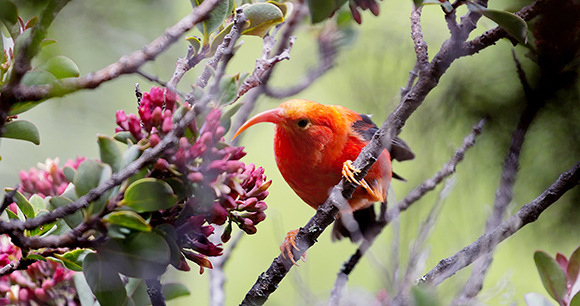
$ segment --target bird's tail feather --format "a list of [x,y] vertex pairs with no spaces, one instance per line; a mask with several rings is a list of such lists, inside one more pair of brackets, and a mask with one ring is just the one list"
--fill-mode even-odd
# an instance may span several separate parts
[[340,213],[338,218],[334,223],[332,234],[332,240],[335,241],[347,237],[354,243],[360,241],[363,237],[370,238],[369,235],[377,222],[377,218],[373,204],[367,208],[355,211],[354,213],[344,212],[346,213]]

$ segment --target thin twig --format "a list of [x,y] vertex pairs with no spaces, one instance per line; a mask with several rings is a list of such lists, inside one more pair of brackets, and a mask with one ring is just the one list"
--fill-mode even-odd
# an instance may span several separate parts
[[212,9],[218,4],[220,0],[208,0],[193,9],[193,11],[174,25],[166,30],[165,33],[141,49],[123,57],[116,62],[102,69],[78,78],[65,79],[47,85],[27,86],[19,83],[11,89],[12,93],[10,97],[4,93],[9,89],[4,85],[0,99],[0,103],[7,101],[11,103],[23,101],[39,101],[54,97],[64,96],[69,93],[83,89],[92,89],[98,87],[103,83],[114,79],[124,74],[134,73],[145,63],[153,60],[179,39],[183,34],[191,29],[196,24],[203,20]]
[[[524,141],[527,133],[532,123],[538,112],[545,103],[537,101],[538,96],[534,95],[528,83],[524,72],[512,49],[513,56],[526,99],[527,104],[513,133],[511,142],[506,159],[505,157],[500,183],[496,193],[492,212],[486,221],[484,233],[489,233],[499,225],[502,221],[506,210],[513,198],[513,190],[519,168],[519,159]],[[475,262],[472,272],[460,294],[452,301],[451,305],[463,305],[470,304],[473,298],[480,292],[483,287],[483,283],[493,259],[493,249]]]
[[150,299],[152,306],[164,306],[166,305],[165,301],[165,297],[163,296],[161,283],[159,279],[146,279],[145,281],[147,288],[147,292],[150,298]]
[[346,285],[346,280],[348,280],[348,276],[371,246],[375,239],[385,226],[394,220],[403,211],[407,209],[427,193],[432,190],[447,177],[455,172],[457,164],[462,161],[468,149],[475,145],[475,139],[481,132],[486,120],[482,119],[478,124],[473,127],[473,131],[465,137],[461,146],[455,153],[451,160],[444,164],[441,170],[432,177],[412,190],[409,194],[394,207],[388,210],[384,215],[383,221],[378,222],[376,231],[371,235],[371,239],[363,241],[355,253],[350,257],[348,261],[343,264],[331,293],[331,298],[338,302],[339,296],[333,298],[332,295],[339,294],[342,290],[342,286]]
[[498,244],[509,237],[514,234],[524,226],[537,220],[542,213],[568,191],[577,185],[580,181],[580,161],[569,170],[561,174],[557,180],[539,196],[531,202],[525,205],[514,215],[507,220],[503,222],[491,232],[483,235],[474,242],[452,256],[442,260],[431,270],[417,281],[431,284],[436,286],[449,277],[453,275],[461,269],[471,264],[483,254],[492,250]]

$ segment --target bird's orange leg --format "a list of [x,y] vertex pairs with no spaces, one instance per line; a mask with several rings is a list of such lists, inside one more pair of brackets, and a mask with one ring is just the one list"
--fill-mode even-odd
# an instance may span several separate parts
[[377,194],[377,193],[374,189],[369,186],[367,182],[363,179],[359,181],[355,179],[355,174],[359,173],[360,171],[359,169],[355,168],[354,167],[351,160],[348,160],[344,162],[342,170],[342,174],[349,182],[353,183],[362,187],[374,198],[383,198],[381,195]]
[[[297,233],[298,233],[299,229],[295,229],[297,230],[292,230],[288,232],[285,238],[283,243],[281,244],[280,249],[282,256],[291,260],[291,261],[294,265],[298,266],[298,265],[294,259],[294,257],[292,253],[293,248],[297,250],[297,251],[301,251],[300,250],[297,246],[295,241]],[[306,255],[306,253],[303,253],[301,257],[302,261],[305,261]]]

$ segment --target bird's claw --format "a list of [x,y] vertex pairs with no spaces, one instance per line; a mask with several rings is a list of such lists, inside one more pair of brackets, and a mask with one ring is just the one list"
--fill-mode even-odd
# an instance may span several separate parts
[[359,186],[363,187],[368,193],[374,197],[378,197],[377,193],[369,186],[367,182],[363,179],[359,181],[355,178],[355,175],[360,172],[360,169],[355,168],[352,164],[352,160],[348,160],[344,162],[342,170],[342,175],[350,182]]
[[[286,259],[290,259],[290,260],[295,266],[299,266],[294,259],[294,254],[293,256],[292,249],[299,251],[300,251],[295,242],[297,233],[298,233],[299,229],[295,229],[297,230],[292,230],[288,232],[285,238],[283,243],[281,244],[280,249],[282,256]],[[306,256],[306,252],[301,255],[301,261],[305,261]]]

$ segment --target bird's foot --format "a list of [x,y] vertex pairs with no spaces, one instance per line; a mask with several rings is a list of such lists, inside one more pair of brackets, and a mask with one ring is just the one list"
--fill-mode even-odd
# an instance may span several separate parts
[[[288,232],[285,238],[283,243],[281,244],[280,249],[281,253],[284,258],[290,259],[292,263],[296,266],[298,266],[298,265],[294,259],[293,252],[292,254],[292,249],[294,249],[298,251],[300,251],[300,250],[297,246],[295,241],[297,233],[298,233],[299,229],[295,229],[297,230],[292,230]],[[301,260],[304,261],[306,260],[306,253],[301,254]]]
[[355,175],[360,172],[360,169],[355,168],[352,164],[352,160],[348,160],[344,162],[342,170],[342,174],[348,181],[352,183],[360,186],[364,188],[371,195],[376,198],[377,198],[381,197],[376,193],[376,191],[372,189],[364,179],[363,179],[359,181],[355,178]]

